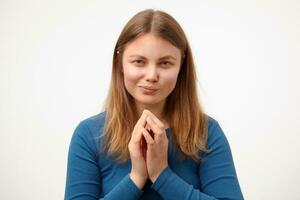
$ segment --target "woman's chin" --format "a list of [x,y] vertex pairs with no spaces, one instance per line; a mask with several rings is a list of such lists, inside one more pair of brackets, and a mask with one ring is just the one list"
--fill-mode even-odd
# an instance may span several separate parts
[[139,104],[146,106],[147,105],[151,106],[156,105],[162,102],[156,97],[157,98],[151,97],[145,97],[147,98],[142,98],[136,99],[136,103]]

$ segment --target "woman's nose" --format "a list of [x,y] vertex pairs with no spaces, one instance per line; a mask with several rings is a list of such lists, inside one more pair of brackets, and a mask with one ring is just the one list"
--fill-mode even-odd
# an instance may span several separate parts
[[147,67],[146,74],[146,80],[149,81],[154,82],[158,80],[159,76],[158,70],[156,66],[154,65],[150,65]]

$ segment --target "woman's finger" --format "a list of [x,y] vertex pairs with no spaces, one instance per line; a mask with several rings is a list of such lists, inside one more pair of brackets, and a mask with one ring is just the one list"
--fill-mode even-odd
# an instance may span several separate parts
[[136,124],[136,127],[141,127],[139,126],[145,127],[146,125],[146,120],[145,122],[147,115],[148,114],[144,111],[140,117]]
[[143,116],[141,116],[136,125],[134,128],[133,135],[131,136],[135,139],[134,140],[136,143],[140,141],[142,136],[142,127],[143,129],[146,125],[146,119],[147,115],[144,111],[142,115]]
[[154,138],[155,140],[159,140],[163,134],[164,133],[164,129],[160,129],[160,127],[158,127],[156,123],[154,123],[153,119],[151,117],[147,117],[146,119],[147,123],[148,126],[148,123],[150,127],[154,134]]
[[147,110],[146,111],[147,116],[152,118],[154,122],[160,129],[164,129],[164,125],[154,114]]
[[148,145],[149,144],[151,145],[154,144],[154,141],[149,132],[144,128],[143,127],[142,132],[144,137]]

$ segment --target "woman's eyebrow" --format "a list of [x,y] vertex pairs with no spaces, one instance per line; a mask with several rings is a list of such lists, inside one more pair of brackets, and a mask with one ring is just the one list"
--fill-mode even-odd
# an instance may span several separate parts
[[[175,57],[170,55],[165,55],[167,56],[164,56],[160,58],[159,59],[159,60],[166,59],[171,59],[176,60],[176,58]],[[131,55],[128,57],[136,57],[140,58],[147,59],[146,57],[140,55],[134,54],[136,55]]]
[[176,58],[170,55],[166,55],[168,56],[161,57],[160,60],[165,59],[171,59],[176,60]]

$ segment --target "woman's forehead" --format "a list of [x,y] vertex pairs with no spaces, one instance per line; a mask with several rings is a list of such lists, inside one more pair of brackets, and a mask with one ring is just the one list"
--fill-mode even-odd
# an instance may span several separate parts
[[180,55],[180,50],[176,47],[166,40],[158,36],[151,34],[145,34],[135,39],[126,45],[124,53],[127,57],[142,57],[147,58],[147,57],[166,58],[175,59],[179,57]]

